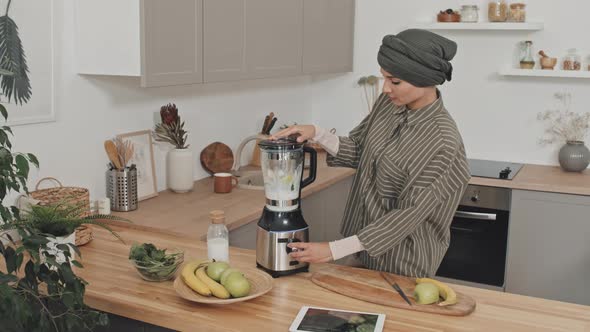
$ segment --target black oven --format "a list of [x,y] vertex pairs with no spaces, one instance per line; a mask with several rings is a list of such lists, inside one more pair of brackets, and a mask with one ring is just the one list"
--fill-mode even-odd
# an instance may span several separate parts
[[449,248],[437,272],[437,276],[473,283],[503,288],[504,284],[506,261],[510,199],[510,189],[469,185],[463,197],[452,221],[450,243]]

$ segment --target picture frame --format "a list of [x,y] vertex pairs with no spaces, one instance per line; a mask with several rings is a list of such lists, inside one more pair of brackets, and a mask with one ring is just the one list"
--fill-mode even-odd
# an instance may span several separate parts
[[124,141],[129,141],[133,144],[134,150],[133,156],[130,160],[130,164],[135,164],[137,171],[138,201],[140,201],[158,196],[153,147],[151,130],[142,130],[118,135],[116,136]]
[[[10,116],[5,124],[9,126],[19,126],[56,121],[55,102],[55,83],[54,78],[55,56],[54,52],[55,34],[54,28],[55,22],[54,16],[55,12],[54,0],[45,1],[23,0],[11,3],[9,16],[16,22],[23,45],[29,72],[29,77],[32,88],[31,99],[22,104],[18,104],[12,99],[9,103],[6,97],[0,91],[0,102],[8,109]],[[0,0],[0,8],[5,9],[8,0]]]

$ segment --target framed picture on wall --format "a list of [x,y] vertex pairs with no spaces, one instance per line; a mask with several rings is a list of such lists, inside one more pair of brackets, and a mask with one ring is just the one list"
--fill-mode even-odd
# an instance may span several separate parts
[[140,201],[157,196],[158,195],[155,171],[155,166],[153,149],[151,131],[148,130],[127,133],[116,136],[124,141],[128,141],[132,143],[134,149],[133,154],[129,164],[135,164],[137,169],[137,175],[138,197]]
[[[6,26],[13,26],[3,22],[4,28],[0,35],[6,57],[0,65],[0,101],[8,110],[9,116],[6,125],[13,126],[55,121],[54,94],[54,1],[19,0],[19,1],[0,0],[0,12],[5,21],[11,20],[16,25],[13,29]],[[26,73],[14,76],[15,65],[25,69]],[[20,43],[14,42],[18,36]],[[5,43],[5,39],[13,42]]]

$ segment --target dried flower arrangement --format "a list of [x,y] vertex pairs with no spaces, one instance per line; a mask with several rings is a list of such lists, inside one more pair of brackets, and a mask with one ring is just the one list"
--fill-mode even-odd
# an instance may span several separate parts
[[162,106],[160,110],[161,122],[155,126],[154,137],[155,141],[170,143],[178,149],[185,149],[189,147],[186,143],[188,134],[184,129],[184,122],[182,122],[178,114],[178,110],[175,104],[168,104],[163,106]]
[[372,75],[364,76],[360,78],[357,82],[359,86],[363,87],[363,99],[366,103],[368,108],[368,112],[370,113],[379,95],[379,77]]
[[589,131],[590,127],[590,113],[577,113],[570,111],[571,99],[571,94],[567,93],[556,93],[555,97],[560,103],[560,108],[538,113],[537,119],[549,123],[545,131],[545,136],[539,140],[539,144],[546,145],[555,143],[578,142],[583,142]]

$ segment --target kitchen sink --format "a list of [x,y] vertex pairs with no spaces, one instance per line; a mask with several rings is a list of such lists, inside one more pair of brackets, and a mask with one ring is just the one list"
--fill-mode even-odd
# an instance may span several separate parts
[[264,183],[262,173],[262,171],[246,171],[241,173],[238,177],[238,188],[256,190],[264,190]]

